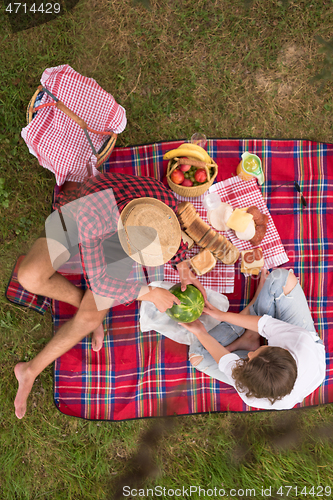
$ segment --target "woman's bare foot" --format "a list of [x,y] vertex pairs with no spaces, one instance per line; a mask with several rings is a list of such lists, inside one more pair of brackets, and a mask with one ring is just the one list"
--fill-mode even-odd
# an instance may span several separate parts
[[100,350],[102,348],[104,339],[104,327],[102,322],[101,325],[94,330],[92,337],[92,349],[96,352]]
[[238,350],[243,350],[254,351],[260,347],[260,336],[257,332],[250,330],[245,330],[244,334],[240,337],[227,346],[225,347],[231,352]]
[[263,287],[266,280],[270,273],[269,272],[266,268],[262,268],[260,275],[260,277],[259,284],[257,288],[256,293],[255,295],[258,296]]
[[16,377],[18,381],[19,385],[18,389],[14,403],[15,409],[15,413],[18,419],[22,419],[26,412],[26,407],[27,399],[31,391],[35,378],[29,372],[29,363],[21,362],[15,365],[14,372]]
[[261,272],[260,277],[259,283],[255,293],[252,299],[249,303],[239,314],[245,315],[249,315],[250,313],[250,307],[254,304],[258,297],[263,287],[266,280],[270,273],[269,272],[266,268],[262,268]]

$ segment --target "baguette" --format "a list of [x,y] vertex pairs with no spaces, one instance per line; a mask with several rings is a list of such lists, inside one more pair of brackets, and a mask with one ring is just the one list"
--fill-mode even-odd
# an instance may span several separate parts
[[185,230],[189,227],[190,227],[193,222],[199,217],[196,211],[192,212],[192,211],[188,212],[184,212],[183,214],[179,216],[179,220],[181,224],[184,228]]
[[204,223],[204,221],[197,214],[197,216],[190,226],[188,227],[186,231],[189,236],[194,239],[194,240],[197,244],[205,235],[209,229],[210,229],[208,225]]
[[205,248],[206,248],[206,249],[211,251],[211,248],[214,246],[214,242],[215,243],[217,239],[218,241],[219,234],[217,233],[215,233],[215,235],[210,241]]
[[186,202],[184,201],[179,204],[177,208],[177,214],[178,216],[182,214],[188,207],[188,206],[192,206],[195,211],[195,209],[194,207],[190,202],[186,201]]
[[198,241],[198,245],[202,247],[202,248],[206,248],[209,243],[215,238],[216,234],[216,233],[213,229],[209,229],[202,238]]
[[218,237],[212,245],[211,244],[210,251],[215,254],[215,252],[219,251],[221,248],[221,250],[225,250],[226,249],[228,240],[222,235],[219,234]]

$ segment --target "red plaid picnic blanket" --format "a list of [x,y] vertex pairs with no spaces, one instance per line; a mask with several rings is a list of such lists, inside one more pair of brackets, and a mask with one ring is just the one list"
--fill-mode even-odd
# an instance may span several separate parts
[[[22,129],[21,134],[29,148],[30,152],[38,158],[40,164],[55,174],[57,184],[60,186],[66,181],[82,182],[87,176],[87,162],[92,158],[92,166],[96,166],[96,158],[82,129],[71,119],[60,110],[54,107],[44,107],[38,111],[35,117],[28,126]],[[98,85],[94,79],[85,77],[79,74],[68,65],[60,66],[46,69],[41,78],[42,85],[79,117],[85,121],[90,128],[97,131],[112,131],[118,134],[126,128],[126,114],[124,108],[116,103],[115,99]],[[88,132],[96,151],[98,152],[108,136]],[[55,102],[46,92],[39,105]]]
[[[122,305],[110,310],[105,322],[108,332],[103,350],[98,353],[92,351],[90,341],[87,337],[69,352],[55,362],[54,398],[58,409],[65,414],[91,419],[118,420],[167,415],[178,415],[218,411],[249,411],[253,409],[244,404],[233,388],[209,377],[191,366],[187,357],[187,346],[175,343],[155,332],[142,333],[139,329],[139,305],[135,302],[129,306]],[[331,200],[333,193],[333,145],[307,141],[214,139],[208,141],[207,150],[219,166],[217,183],[232,177],[244,151],[254,153],[262,158],[266,181],[261,188],[263,197],[290,261],[282,266],[294,269],[301,282],[319,334],[324,341],[327,353],[327,374],[324,384],[296,407],[310,406],[333,402],[332,370],[333,330],[331,318],[333,314],[333,207]],[[165,152],[178,146],[182,141],[115,149],[104,169],[136,175],[153,176],[162,180],[167,166],[162,157]],[[247,278],[237,271],[236,265],[234,293],[228,296],[231,310],[237,312],[247,304],[258,284],[255,278]],[[74,309],[66,304],[55,302],[53,306],[54,331],[75,313]],[[294,179],[299,183],[307,204],[307,208],[302,208],[299,194],[294,187]],[[80,275],[71,275],[71,279],[78,285],[85,286]]]

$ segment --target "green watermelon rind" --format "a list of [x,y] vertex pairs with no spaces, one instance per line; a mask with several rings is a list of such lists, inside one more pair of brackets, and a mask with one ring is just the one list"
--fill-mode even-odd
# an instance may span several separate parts
[[180,305],[175,304],[165,312],[169,315],[168,316],[176,321],[186,323],[190,323],[194,321],[200,317],[202,313],[204,306],[204,299],[200,291],[193,285],[187,285],[187,288],[185,292],[181,291],[181,284],[176,284],[168,290],[183,302],[187,302],[187,305],[184,304]]

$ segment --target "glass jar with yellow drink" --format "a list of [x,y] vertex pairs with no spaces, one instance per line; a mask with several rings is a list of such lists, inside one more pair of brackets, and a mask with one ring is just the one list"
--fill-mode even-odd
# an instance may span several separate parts
[[263,174],[261,159],[257,155],[246,152],[241,155],[242,159],[238,166],[236,171],[238,176],[245,181],[250,180],[255,176],[258,180],[260,186],[264,183],[264,172]]

